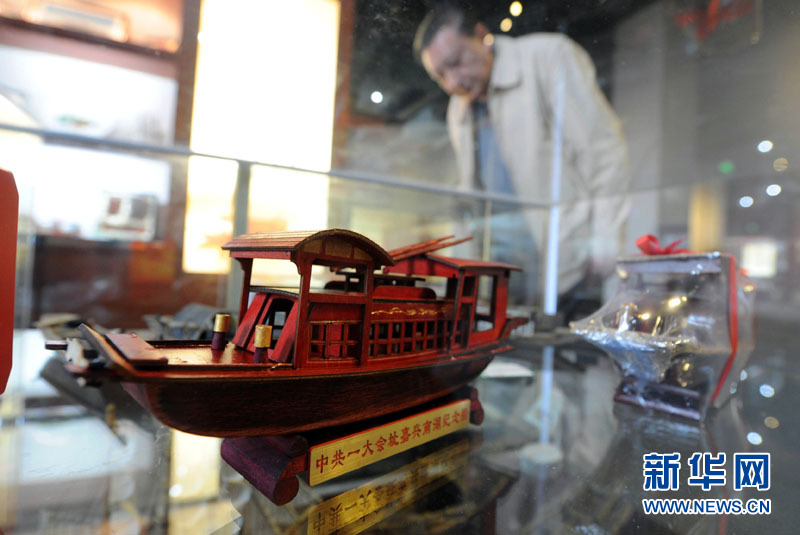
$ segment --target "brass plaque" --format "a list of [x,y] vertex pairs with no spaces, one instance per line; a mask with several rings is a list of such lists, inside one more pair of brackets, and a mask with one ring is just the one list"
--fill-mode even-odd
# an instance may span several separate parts
[[415,461],[399,469],[384,475],[377,479],[324,501],[309,508],[307,514],[308,524],[307,535],[354,535],[363,531],[411,503],[428,494],[451,479],[443,477],[466,464],[471,441],[465,439]]
[[456,402],[340,439],[321,444],[310,449],[309,456],[309,485],[315,485],[420,445],[468,426],[469,422],[470,400],[462,400]]

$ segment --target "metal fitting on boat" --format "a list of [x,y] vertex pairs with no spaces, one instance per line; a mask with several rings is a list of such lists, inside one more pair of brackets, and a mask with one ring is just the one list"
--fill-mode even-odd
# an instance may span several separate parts
[[222,314],[218,313],[215,317],[212,342],[211,347],[212,350],[223,350],[227,344],[226,335],[230,322],[231,314]]
[[271,344],[272,338],[272,326],[266,325],[258,325],[255,329],[254,345],[255,347],[255,362],[261,363],[266,361],[266,351]]

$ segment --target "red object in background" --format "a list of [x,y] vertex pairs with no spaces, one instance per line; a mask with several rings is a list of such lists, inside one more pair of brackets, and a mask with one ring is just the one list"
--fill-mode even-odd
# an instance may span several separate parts
[[11,369],[12,361],[12,349],[14,322],[14,306],[17,230],[19,197],[12,173],[0,169],[0,393],[4,392]]
[[664,247],[661,246],[658,238],[650,234],[646,234],[637,238],[636,243],[637,247],[641,250],[643,254],[650,255],[661,255],[687,253],[693,253],[689,250],[676,248],[684,240],[682,239],[677,240]]
[[753,10],[755,6],[754,0],[732,0],[723,6],[720,0],[710,0],[706,9],[700,9],[679,11],[675,16],[676,25],[681,28],[693,28],[697,39],[702,42],[711,35],[718,28],[719,24],[735,21]]

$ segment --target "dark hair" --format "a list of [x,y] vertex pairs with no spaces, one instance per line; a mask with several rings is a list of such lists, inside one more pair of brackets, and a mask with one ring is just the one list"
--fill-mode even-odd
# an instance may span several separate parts
[[461,35],[470,36],[475,35],[475,27],[478,21],[472,10],[468,7],[451,2],[445,2],[437,5],[428,13],[417,28],[413,44],[413,53],[416,60],[421,63],[421,56],[424,49],[428,47],[441,29],[446,26],[454,27]]

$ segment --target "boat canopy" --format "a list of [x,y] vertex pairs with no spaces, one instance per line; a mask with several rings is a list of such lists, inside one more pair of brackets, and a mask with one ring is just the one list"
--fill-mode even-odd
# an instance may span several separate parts
[[456,277],[460,271],[471,272],[495,273],[503,271],[521,271],[520,267],[506,263],[446,257],[424,253],[400,260],[393,266],[384,267],[384,273],[393,273],[409,275]]
[[386,266],[395,264],[393,258],[381,247],[368,238],[358,233],[342,229],[328,229],[330,230],[283,232],[255,233],[239,236],[226,243],[222,248],[229,251],[231,257],[239,259],[256,258],[288,259],[294,261],[298,252],[315,256],[339,259],[344,264],[351,262],[359,263],[372,261],[375,266]]

